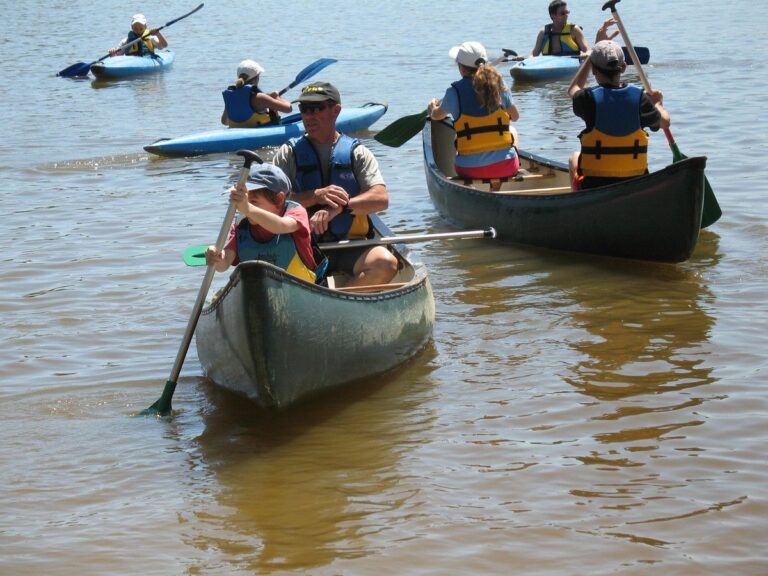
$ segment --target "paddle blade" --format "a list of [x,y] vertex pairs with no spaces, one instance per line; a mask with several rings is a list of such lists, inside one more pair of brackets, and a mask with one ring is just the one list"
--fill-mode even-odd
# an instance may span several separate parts
[[[650,50],[646,47],[642,47],[634,46],[635,51],[641,64],[648,64],[650,57]],[[627,65],[633,65],[634,63],[630,54],[626,47],[621,47],[624,53],[625,59]]]
[[62,77],[78,77],[87,76],[89,72],[90,68],[90,64],[82,62],[78,62],[64,69],[57,73],[57,76]]
[[138,413],[137,416],[166,416],[170,415],[172,408],[171,403],[174,391],[176,386],[176,382],[168,380],[165,385],[164,389],[159,399],[149,407]]
[[373,138],[386,146],[395,147],[399,147],[412,138],[421,132],[428,118],[426,109],[420,113],[400,118],[389,125],[377,133]]
[[327,58],[321,58],[306,67],[296,75],[295,83],[299,83],[313,76],[325,68],[337,62],[337,59]]
[[713,190],[708,180],[705,175],[704,203],[701,224],[701,228],[705,228],[719,220],[722,215],[722,211],[716,198]]
[[185,249],[183,255],[184,263],[188,266],[202,266],[206,265],[205,252],[208,246],[206,245],[200,245],[198,246],[191,246]]
[[[722,215],[722,211],[716,198],[713,190],[705,174],[704,191],[704,197],[702,219],[700,227],[705,228],[719,220]],[[684,160],[688,157],[682,153],[674,140],[672,139],[671,134],[668,134],[668,142],[673,154],[673,164]]]
[[321,58],[306,67],[298,73],[293,82],[281,90],[278,94],[281,96],[289,90],[301,82],[313,76],[328,66],[336,62],[336,59],[328,58]]

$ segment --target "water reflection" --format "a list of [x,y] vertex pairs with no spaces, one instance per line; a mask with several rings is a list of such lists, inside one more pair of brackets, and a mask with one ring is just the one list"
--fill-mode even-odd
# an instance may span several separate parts
[[[677,541],[675,522],[712,509],[712,502],[691,497],[691,483],[716,480],[701,459],[712,431],[697,430],[710,424],[704,414],[710,404],[723,398],[707,392],[707,386],[717,381],[714,364],[708,360],[714,324],[715,297],[701,273],[719,263],[717,235],[708,233],[691,261],[679,266],[587,257],[508,246],[496,246],[445,254],[446,264],[456,269],[457,282],[453,297],[464,306],[457,314],[473,318],[462,325],[466,334],[477,319],[476,339],[462,346],[471,348],[474,362],[492,352],[496,379],[505,372],[513,376],[505,395],[514,399],[516,414],[540,414],[537,424],[518,434],[517,442],[527,442],[530,461],[540,461],[541,446],[562,447],[563,476],[557,476],[585,518],[600,518],[599,528],[589,528],[595,535],[661,548]],[[575,461],[591,469],[579,474],[573,467]],[[472,375],[483,375],[488,369],[478,364]],[[553,356],[561,361],[558,367],[545,359]],[[529,397],[520,395],[529,386]]]
[[204,467],[213,473],[211,485],[221,510],[218,514],[198,518],[201,522],[191,540],[196,547],[216,550],[230,561],[250,571],[305,569],[327,565],[335,560],[369,555],[367,536],[379,541],[393,523],[390,515],[400,516],[413,494],[411,489],[397,488],[401,480],[400,461],[412,448],[414,443],[431,425],[434,415],[420,405],[433,394],[429,373],[434,351],[431,345],[407,366],[357,386],[345,387],[283,412],[260,411],[244,399],[206,383],[202,388],[209,403],[202,415],[204,429],[196,440],[201,460],[191,462],[194,468]]

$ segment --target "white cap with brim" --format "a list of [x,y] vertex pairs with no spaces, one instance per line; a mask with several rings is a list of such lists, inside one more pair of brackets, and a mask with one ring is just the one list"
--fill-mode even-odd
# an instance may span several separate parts
[[137,23],[139,23],[146,26],[147,25],[147,21],[146,17],[142,14],[135,14],[132,18],[131,26],[132,26]]
[[291,190],[291,185],[290,181],[282,169],[272,164],[264,163],[256,166],[252,166],[246,182],[246,188],[249,190],[267,189],[274,193],[283,192],[288,194]]
[[253,60],[247,59],[249,60],[244,60],[238,65],[237,72],[237,76],[240,77],[243,75],[246,75],[246,80],[249,80],[260,75],[265,69],[258,63]]
[[471,68],[477,68],[482,64],[487,63],[488,59],[487,53],[485,48],[481,43],[474,41],[469,41],[461,44],[450,49],[448,55],[458,63]]

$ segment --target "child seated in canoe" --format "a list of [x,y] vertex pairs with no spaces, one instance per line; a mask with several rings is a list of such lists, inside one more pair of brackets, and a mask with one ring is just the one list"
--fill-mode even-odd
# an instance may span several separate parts
[[290,181],[281,169],[271,164],[262,164],[252,167],[245,185],[237,184],[230,189],[230,199],[243,217],[233,229],[223,250],[217,251],[215,246],[209,246],[205,253],[206,262],[220,272],[242,261],[253,260],[266,261],[284,269],[289,273],[311,282],[318,280],[318,260],[312,244],[308,215],[304,206],[286,199],[291,190]]
[[109,51],[110,56],[124,55],[143,56],[149,54],[154,54],[156,49],[164,49],[168,46],[168,42],[162,34],[159,29],[147,29],[147,18],[142,14],[137,14],[133,16],[131,24],[131,30],[125,38],[121,41],[120,46],[131,42],[141,37],[141,41],[137,42],[126,48],[111,48]]
[[497,180],[492,185],[492,190],[498,190],[501,184],[499,179],[516,176],[519,166],[519,160],[516,149],[519,145],[517,131],[510,126],[510,121],[518,121],[519,112],[501,75],[493,65],[489,64],[484,46],[471,40],[451,49],[448,54],[457,64],[461,79],[451,84],[442,100],[432,99],[426,108],[431,119],[440,120],[452,115],[456,132],[456,150],[455,169],[458,176],[469,179],[486,179]]
[[225,105],[221,118],[221,123],[230,127],[254,127],[280,123],[279,112],[289,113],[293,110],[290,102],[280,97],[278,92],[265,93],[258,86],[260,75],[264,70],[262,66],[253,60],[244,60],[239,65],[237,71],[237,79],[234,85],[229,86],[222,94]]
[[[569,169],[573,191],[606,185],[648,173],[647,149],[648,136],[644,128],[656,131],[670,126],[670,116],[662,104],[663,96],[659,90],[645,92],[642,88],[621,83],[621,75],[627,68],[622,48],[610,39],[616,36],[618,31],[609,36],[608,29],[616,22],[612,17],[603,23],[596,36],[596,43],[572,80],[567,92],[573,101],[573,112],[585,121],[586,127],[579,135],[581,150],[572,153],[569,159]],[[590,69],[594,75],[599,86],[585,88]]]

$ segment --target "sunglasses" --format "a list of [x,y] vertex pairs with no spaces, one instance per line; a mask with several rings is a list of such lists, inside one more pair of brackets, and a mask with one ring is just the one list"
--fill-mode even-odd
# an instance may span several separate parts
[[318,113],[335,105],[331,102],[319,102],[317,103],[299,103],[299,109],[300,113],[305,114],[313,114]]

